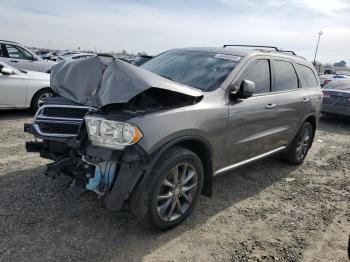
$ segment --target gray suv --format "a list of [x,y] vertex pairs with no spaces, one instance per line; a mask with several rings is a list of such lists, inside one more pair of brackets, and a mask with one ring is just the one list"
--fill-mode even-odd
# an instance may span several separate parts
[[55,160],[47,166],[47,176],[67,175],[73,178],[72,187],[93,191],[101,197],[108,208],[115,210],[128,206],[139,221],[151,227],[164,230],[178,225],[189,215],[195,206],[200,194],[212,197],[212,177],[278,152],[284,161],[294,165],[302,163],[312,143],[317,126],[322,102],[322,94],[316,73],[311,63],[300,57],[280,51],[276,48],[259,47],[254,49],[235,48],[225,46],[221,48],[189,48],[172,50],[162,53],[140,67],[133,66],[117,59],[99,56],[69,63],[61,63],[54,67],[51,76],[51,87],[60,97],[52,98],[38,111],[33,123],[25,124],[25,131],[32,133],[39,140],[27,142],[26,147],[28,152],[39,152],[42,157]]
[[32,52],[28,49],[18,43],[4,40],[0,40],[0,61],[5,63],[16,68],[21,69],[50,73],[53,65],[56,64],[55,62],[42,59],[37,55]]

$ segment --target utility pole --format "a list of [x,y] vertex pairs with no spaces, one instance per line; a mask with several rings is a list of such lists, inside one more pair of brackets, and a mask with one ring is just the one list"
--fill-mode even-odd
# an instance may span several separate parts
[[318,38],[316,49],[313,64],[314,62],[314,66],[316,62],[316,58],[318,50],[320,39],[320,38],[323,33],[321,30],[318,34],[319,35]]

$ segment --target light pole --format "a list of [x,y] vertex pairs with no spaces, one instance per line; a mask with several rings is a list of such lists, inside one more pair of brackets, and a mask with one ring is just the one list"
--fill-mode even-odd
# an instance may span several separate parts
[[320,40],[320,38],[323,32],[321,31],[317,34],[319,35],[318,38],[316,49],[313,63],[314,63],[315,66],[316,58],[317,54]]

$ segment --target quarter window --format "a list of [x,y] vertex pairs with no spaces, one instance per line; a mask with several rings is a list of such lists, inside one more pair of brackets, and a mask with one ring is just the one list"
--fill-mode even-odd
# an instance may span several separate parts
[[305,82],[307,88],[308,87],[315,87],[319,86],[318,81],[317,81],[314,73],[313,70],[308,67],[298,64],[297,63],[297,67],[303,78]]
[[255,83],[255,94],[267,93],[270,92],[271,88],[271,82],[270,65],[269,61],[265,59],[260,59],[262,60],[257,60],[250,64],[247,69],[240,78],[242,80],[249,80]]

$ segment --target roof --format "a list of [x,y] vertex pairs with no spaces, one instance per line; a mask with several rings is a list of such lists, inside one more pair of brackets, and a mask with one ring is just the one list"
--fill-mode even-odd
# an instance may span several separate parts
[[18,42],[6,40],[0,40],[0,42],[5,43],[16,44],[20,45]]
[[192,47],[190,48],[184,48],[174,49],[176,50],[180,50],[197,51],[215,53],[226,54],[244,57],[249,55],[262,54],[267,54],[276,57],[286,58],[293,59],[293,60],[305,63],[306,59],[302,57],[289,53],[290,51],[286,52],[267,49],[260,49],[262,48],[255,49],[224,47]]

